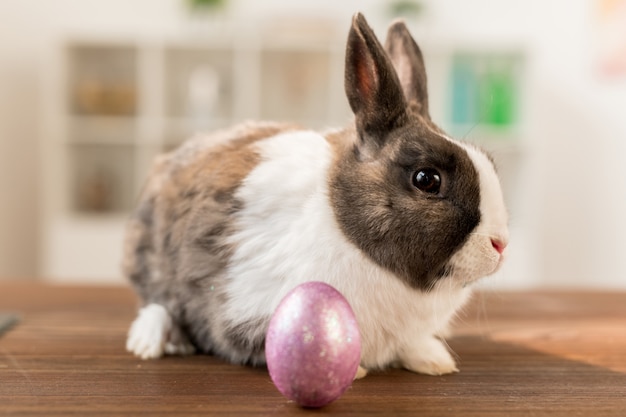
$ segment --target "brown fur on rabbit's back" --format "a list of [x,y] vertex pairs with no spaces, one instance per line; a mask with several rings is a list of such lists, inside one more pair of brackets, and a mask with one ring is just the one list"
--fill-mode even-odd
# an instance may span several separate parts
[[[259,161],[259,156],[252,145],[261,140],[296,128],[292,125],[269,123],[247,123],[234,128],[191,139],[172,152],[161,156],[155,161],[138,204],[127,225],[123,269],[146,304],[152,302],[160,302],[174,309],[176,304],[171,301],[179,298],[176,292],[189,290],[188,285],[174,286],[171,281],[178,280],[191,284],[222,269],[227,261],[229,249],[223,239],[231,232],[230,217],[242,204],[233,196],[243,180]],[[194,262],[181,262],[180,256],[191,257],[201,255],[203,259],[201,270],[185,270],[185,264],[198,265]],[[213,254],[212,259],[207,259],[207,254]]]

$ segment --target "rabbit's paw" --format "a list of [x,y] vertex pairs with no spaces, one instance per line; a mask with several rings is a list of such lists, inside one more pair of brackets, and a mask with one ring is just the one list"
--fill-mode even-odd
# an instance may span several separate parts
[[417,339],[401,356],[401,360],[403,367],[414,372],[431,375],[443,375],[458,372],[456,364],[450,353],[441,341],[433,337]]
[[365,377],[367,375],[368,371],[364,367],[360,366],[359,366],[357,370],[357,372],[354,378],[354,380],[361,379]]
[[142,359],[151,359],[158,358],[166,354],[184,354],[193,353],[193,348],[186,339],[179,329],[174,323],[170,315],[162,305],[156,304],[150,304],[141,309],[136,319],[132,324],[128,334],[126,349]]

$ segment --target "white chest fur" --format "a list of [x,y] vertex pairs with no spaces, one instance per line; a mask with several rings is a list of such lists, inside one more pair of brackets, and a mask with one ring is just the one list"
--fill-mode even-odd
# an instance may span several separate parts
[[[236,322],[270,316],[286,293],[300,283],[314,280],[327,282],[339,290],[350,302],[359,323],[362,339],[362,364],[369,368],[380,368],[398,360],[408,367],[407,352],[417,347],[424,349],[425,342],[433,344],[433,336],[444,330],[452,315],[467,299],[470,291],[444,282],[428,294],[413,289],[363,255],[340,231],[329,202],[328,191],[328,170],[332,160],[331,148],[322,135],[303,131],[283,134],[265,140],[258,145],[262,161],[248,176],[237,194],[244,207],[237,216],[237,233],[230,239],[235,248],[228,272],[228,318]],[[431,373],[440,373],[447,370],[434,370],[414,369]]]

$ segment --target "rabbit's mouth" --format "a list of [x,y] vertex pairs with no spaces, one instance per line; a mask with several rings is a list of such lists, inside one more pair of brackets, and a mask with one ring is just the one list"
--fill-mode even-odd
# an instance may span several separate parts
[[437,273],[437,279],[451,279],[467,285],[476,281],[483,277],[491,275],[497,271],[501,266],[505,258],[506,250],[500,250],[493,245],[491,240],[477,234],[472,234],[464,246],[450,258],[449,262],[444,265]]

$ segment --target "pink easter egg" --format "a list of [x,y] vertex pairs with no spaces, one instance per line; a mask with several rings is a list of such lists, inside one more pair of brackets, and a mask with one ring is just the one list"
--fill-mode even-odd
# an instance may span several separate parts
[[322,282],[307,282],[296,287],[284,297],[274,313],[270,322],[265,346],[267,364],[271,379],[282,394],[304,407],[321,407],[337,399],[350,387],[359,366],[361,351],[360,334],[355,316],[348,302],[341,293],[331,286]]

